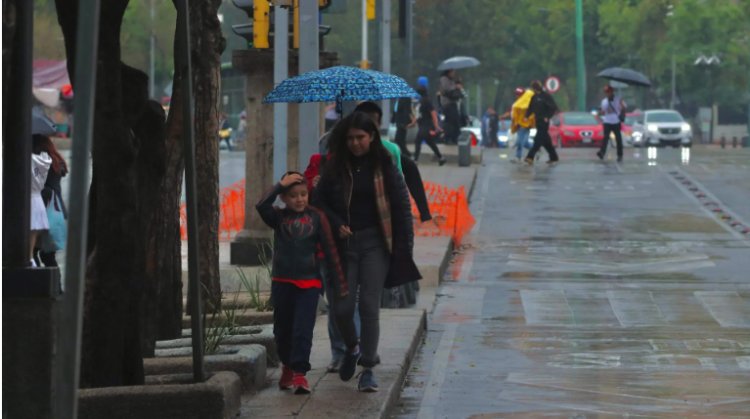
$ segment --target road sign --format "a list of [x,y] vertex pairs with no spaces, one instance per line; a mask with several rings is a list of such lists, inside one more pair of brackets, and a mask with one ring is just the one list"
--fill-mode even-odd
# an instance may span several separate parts
[[557,77],[553,76],[549,76],[545,81],[545,87],[549,93],[554,93],[558,91],[560,87],[560,81]]

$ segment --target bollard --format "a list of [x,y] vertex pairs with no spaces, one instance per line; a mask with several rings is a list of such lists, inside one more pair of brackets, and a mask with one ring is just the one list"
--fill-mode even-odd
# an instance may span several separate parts
[[720,144],[722,149],[726,147],[726,139],[723,135],[720,140]]
[[734,136],[732,142],[732,146],[733,148],[737,148],[738,142],[738,140],[736,136]]
[[471,158],[471,138],[473,134],[468,130],[462,129],[459,136],[457,140],[458,150],[458,165],[462,167],[470,166]]

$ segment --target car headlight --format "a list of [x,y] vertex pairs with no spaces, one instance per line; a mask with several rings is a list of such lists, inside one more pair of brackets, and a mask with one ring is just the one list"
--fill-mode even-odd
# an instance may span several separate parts
[[681,128],[683,132],[690,132],[691,130],[691,126],[687,123],[682,123]]
[[653,132],[658,132],[658,125],[656,124],[647,124],[647,130]]
[[499,137],[499,141],[502,143],[507,142],[508,140],[508,136],[506,135],[500,135]]

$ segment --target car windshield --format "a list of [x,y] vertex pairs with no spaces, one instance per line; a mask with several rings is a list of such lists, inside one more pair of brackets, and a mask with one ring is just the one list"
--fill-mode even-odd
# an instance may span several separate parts
[[632,125],[639,121],[640,120],[642,120],[642,115],[627,115],[625,119],[624,124],[628,125]]
[[683,120],[679,113],[675,112],[654,112],[648,114],[647,119],[648,123],[676,123],[683,122]]
[[509,119],[504,119],[499,121],[499,129],[502,130],[506,130],[510,129],[511,124],[511,120]]
[[599,123],[597,119],[593,115],[586,113],[570,113],[564,115],[564,124],[576,126],[577,125],[598,125]]

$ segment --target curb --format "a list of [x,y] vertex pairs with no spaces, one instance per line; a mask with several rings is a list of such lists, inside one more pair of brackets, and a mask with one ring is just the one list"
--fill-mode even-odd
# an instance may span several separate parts
[[379,417],[382,419],[388,418],[392,410],[399,400],[401,391],[406,378],[407,373],[424,337],[427,327],[427,313],[423,308],[418,327],[414,334],[410,345],[405,355],[403,367],[399,373],[397,379],[394,383],[388,390],[389,393],[386,401],[381,408]]

